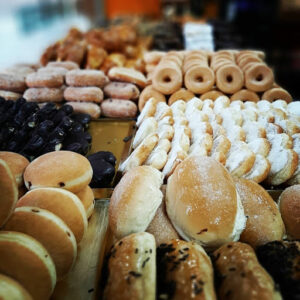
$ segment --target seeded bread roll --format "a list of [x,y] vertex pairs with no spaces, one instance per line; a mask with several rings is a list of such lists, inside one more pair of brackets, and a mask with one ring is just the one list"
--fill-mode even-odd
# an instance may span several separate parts
[[280,293],[275,290],[275,285],[271,277],[259,263],[253,249],[249,245],[238,242],[231,242],[224,245],[213,253],[212,261],[213,261],[219,282],[218,293],[218,299],[222,300],[225,299],[239,300],[238,299],[248,300],[270,299],[277,300],[282,299]]
[[156,267],[155,263],[156,253],[156,249],[154,237],[148,233],[144,232],[129,235],[116,243],[112,248],[109,254],[106,270],[108,274],[104,280],[105,287],[103,295],[103,299],[108,300],[129,300],[133,299],[138,300],[154,300],[156,292]]
[[157,249],[158,287],[158,295],[157,299],[171,299],[176,300],[187,299],[208,299],[212,300],[216,299],[214,287],[212,263],[202,247],[193,242],[188,242],[176,239],[167,244],[165,243],[161,244]]

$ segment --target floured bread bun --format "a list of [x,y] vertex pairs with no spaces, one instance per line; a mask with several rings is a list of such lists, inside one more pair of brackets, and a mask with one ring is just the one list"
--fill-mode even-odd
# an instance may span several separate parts
[[69,151],[53,151],[55,152],[50,152],[39,157],[29,164],[24,173],[24,177],[25,185],[29,190],[40,187],[59,187],[75,193],[81,190],[91,182],[93,171],[88,159],[77,153]]
[[25,288],[21,286],[18,282],[9,277],[2,274],[0,274],[0,299],[3,300],[10,300],[14,299],[15,300],[32,300],[32,298]]
[[145,231],[152,220],[158,208],[162,201],[163,195],[160,189],[163,182],[162,173],[150,166],[139,166],[130,170],[124,175],[119,183],[115,188],[110,201],[109,212],[109,224],[113,234],[118,239],[133,233],[141,232]]
[[183,161],[175,170],[172,176],[168,179],[166,197],[167,212],[175,228],[182,237],[187,240],[194,240],[206,248],[215,248],[229,241],[237,241],[246,224],[246,220],[243,208],[233,180],[231,176],[225,168],[217,161],[210,157],[192,156]]

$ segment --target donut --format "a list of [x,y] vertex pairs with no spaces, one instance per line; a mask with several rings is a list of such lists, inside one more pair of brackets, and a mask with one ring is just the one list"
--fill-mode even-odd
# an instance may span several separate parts
[[178,100],[182,100],[186,101],[186,102],[195,97],[195,95],[191,92],[190,91],[185,89],[186,88],[181,88],[181,89],[177,91],[171,95],[168,101],[168,105],[170,105],[174,103],[174,102]]
[[153,86],[154,85],[150,85],[143,89],[143,90],[140,95],[138,102],[138,107],[140,112],[141,112],[147,101],[151,98],[156,98],[154,99],[158,102],[165,102],[166,104],[166,99],[164,95],[160,92],[156,90]]
[[40,88],[30,88],[26,90],[23,96],[27,101],[32,102],[62,102],[64,99],[64,90],[61,88],[52,88],[42,87]]
[[243,86],[244,82],[244,78],[243,73],[239,67],[235,65],[230,65],[228,66],[224,66],[218,69],[216,73],[216,84],[217,86],[222,92],[227,93],[234,93],[241,89]]
[[102,115],[106,117],[117,118],[132,118],[136,117],[137,111],[137,107],[135,103],[131,101],[127,100],[113,99],[105,99],[101,104],[101,111]]
[[134,100],[138,98],[140,94],[139,90],[135,85],[130,83],[116,82],[109,82],[104,88],[104,92],[107,97],[112,98],[132,100]]
[[75,101],[92,102],[101,103],[103,99],[103,93],[101,89],[97,87],[67,87],[64,92],[64,97],[66,101]]
[[146,81],[147,81],[144,75],[139,71],[130,68],[120,67],[114,67],[109,70],[108,75],[109,79],[112,81],[119,81],[132,83],[137,85],[143,89],[146,85]]
[[16,74],[23,76],[25,78],[28,74],[36,72],[35,71],[32,67],[28,66],[24,66],[14,65],[14,66],[6,68],[4,71],[4,73],[11,74],[13,75]]
[[85,102],[68,102],[67,104],[73,107],[74,112],[77,113],[82,113],[89,114],[93,119],[97,119],[100,117],[101,111],[100,107],[99,105],[95,103]]
[[214,70],[215,74],[218,70],[219,69],[224,66],[236,65],[231,61],[227,60],[221,60],[219,61],[215,64],[212,66],[212,69]]
[[161,59],[166,53],[162,51],[148,51],[150,52],[145,52],[143,58],[146,64],[157,64],[159,63]]
[[219,97],[225,95],[221,92],[216,90],[212,90],[210,91],[209,91],[201,95],[200,99],[204,101],[204,100],[209,99],[213,100],[214,101]]
[[3,90],[17,93],[21,93],[25,91],[26,90],[26,86],[25,81],[23,76],[14,74],[8,74],[0,73],[0,90]]
[[231,101],[241,100],[242,101],[247,101],[258,102],[260,100],[258,95],[254,92],[246,89],[243,89],[233,94],[230,98]]
[[170,66],[164,66],[160,64],[154,71],[154,73],[152,77],[152,83],[154,88],[158,91],[166,95],[172,94],[173,93],[180,89],[182,85],[182,74],[181,69]]
[[273,71],[267,66],[263,63],[253,63],[245,72],[245,85],[247,88],[256,92],[263,92],[271,88],[274,82],[274,78]]
[[64,76],[65,76],[68,71],[68,69],[61,67],[43,67],[41,68],[40,68],[36,71],[40,74],[47,73],[58,74]]
[[64,68],[68,70],[79,69],[79,65],[76,63],[72,61],[57,61],[55,62],[49,62],[47,65],[47,67],[59,67]]
[[77,69],[67,72],[66,77],[66,83],[70,86],[79,87],[92,86],[99,87],[103,87],[108,83],[108,79],[105,74],[101,71],[97,70],[75,70]]
[[201,94],[211,90],[215,82],[215,76],[213,71],[208,67],[200,67],[194,66],[187,71],[184,77],[184,81],[185,87],[189,90],[194,93]]
[[7,100],[11,100],[15,101],[23,96],[22,95],[22,94],[17,93],[13,92],[0,90],[0,97],[1,97]]
[[51,73],[41,73],[35,72],[37,73],[32,73],[26,76],[26,83],[28,87],[43,87],[54,88],[58,88],[62,86],[64,82],[64,78],[63,75],[59,74]]
[[240,61],[238,64],[243,70],[244,68],[244,67],[250,63],[252,63],[261,62],[261,61],[258,57],[249,55],[245,55]]
[[276,88],[272,88],[263,93],[261,100],[267,100],[271,102],[272,102],[279,99],[281,100],[285,100],[288,103],[292,102],[292,96],[284,89],[277,87]]

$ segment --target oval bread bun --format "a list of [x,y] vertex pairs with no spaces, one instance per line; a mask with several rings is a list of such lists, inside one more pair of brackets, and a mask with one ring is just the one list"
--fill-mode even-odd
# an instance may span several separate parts
[[68,226],[58,217],[49,211],[41,209],[37,207],[24,207],[17,207],[7,222],[4,229],[8,231],[15,231],[30,235],[38,241],[44,246],[51,256],[55,265],[58,279],[63,278],[71,269],[75,261],[77,254],[77,246],[75,238]]
[[24,179],[26,187],[30,190],[40,187],[60,187],[75,193],[79,191],[89,184],[92,178],[93,171],[89,161],[83,156],[77,153],[69,151],[54,151],[43,155],[37,158],[29,164],[24,173]]
[[80,243],[87,229],[88,224],[85,210],[79,198],[74,194],[68,191],[62,189],[56,188],[38,188],[33,190],[26,193],[17,203],[16,207],[31,206],[36,207],[47,210],[51,212],[56,215],[63,220],[73,233],[76,239],[77,243]]
[[94,210],[95,202],[94,194],[90,186],[86,186],[85,188],[80,191],[76,193],[77,196],[81,201],[84,207],[86,212],[87,218],[90,218]]
[[288,237],[295,239],[300,239],[300,184],[286,188],[280,196],[278,206],[279,204],[279,209],[281,213],[282,218],[285,225]]
[[51,257],[45,248],[40,243],[30,236],[18,232],[0,231],[0,273],[4,274],[18,281],[32,296],[36,300],[42,300],[49,299],[54,289],[56,282],[56,275],[55,266]]
[[228,241],[235,241],[239,239],[241,233],[245,226],[246,220],[242,206],[232,178],[226,169],[217,161],[209,157],[191,156],[178,165],[171,177],[168,179],[166,195],[166,200],[167,212],[177,232],[186,240],[193,240],[207,248],[215,248],[223,244]]
[[284,225],[280,213],[276,204],[272,198],[260,185],[253,181],[241,178],[239,179],[235,179],[236,187],[241,199],[247,219],[246,226],[240,237],[240,241],[250,244],[253,248],[271,241],[282,239],[285,232]]
[[23,184],[23,175],[25,168],[29,165],[29,161],[23,156],[17,153],[11,152],[0,151],[0,159],[6,161],[14,176],[15,176],[18,187],[21,187]]
[[0,159],[0,189],[1,193],[0,200],[0,228],[4,225],[7,220],[12,212],[18,199],[18,190],[17,186],[16,181],[8,165],[4,160]]
[[18,282],[11,278],[2,274],[0,274],[0,299],[3,300],[32,300],[32,298],[25,288],[18,283]]
[[158,208],[162,201],[163,195],[160,189],[163,182],[162,173],[150,166],[139,166],[128,171],[122,178],[114,190],[110,201],[109,212],[109,224],[113,234],[118,239],[130,234],[145,231],[152,220]]

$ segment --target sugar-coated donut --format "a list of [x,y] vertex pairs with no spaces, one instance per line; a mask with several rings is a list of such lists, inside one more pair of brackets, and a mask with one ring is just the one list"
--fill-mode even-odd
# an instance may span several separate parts
[[0,90],[0,97],[2,97],[7,100],[12,100],[14,101],[22,97],[22,94],[17,93],[13,92]]
[[42,67],[37,70],[37,72],[41,74],[42,73],[48,73],[59,74],[65,76],[68,71],[68,69],[61,67]]
[[212,90],[210,91],[209,91],[201,95],[200,99],[204,101],[204,100],[209,99],[213,100],[214,101],[219,97],[225,95],[221,92],[216,90]]
[[127,100],[113,99],[105,99],[101,104],[101,112],[103,116],[115,118],[133,118],[136,116],[137,112],[137,107],[135,103],[131,101]]
[[64,92],[64,97],[66,101],[75,101],[92,102],[101,103],[103,99],[103,93],[101,89],[97,87],[67,87]]
[[67,72],[66,77],[66,83],[70,86],[82,87],[87,86],[104,87],[109,81],[105,74],[101,71],[97,70],[75,70],[77,69]]
[[187,89],[193,92],[194,93],[201,94],[211,90],[215,82],[215,76],[213,71],[208,67],[202,67],[194,66],[187,71],[184,77],[184,83]]
[[268,66],[263,63],[253,63],[245,72],[245,85],[247,88],[256,92],[263,92],[271,88],[274,82],[274,77],[273,72]]
[[132,100],[134,100],[138,98],[140,94],[139,90],[135,85],[130,83],[116,82],[109,82],[104,88],[104,92],[107,97],[112,98]]
[[139,71],[130,68],[120,67],[114,67],[109,70],[108,75],[109,79],[113,81],[115,80],[116,81],[127,82],[135,84],[143,88],[144,87],[146,86],[146,79],[144,75]]
[[58,88],[62,86],[64,82],[64,76],[60,74],[51,73],[51,72],[44,73],[40,73],[36,72],[37,73],[32,73],[26,76],[26,84],[30,87],[43,87],[54,88]]
[[89,114],[93,119],[97,119],[100,117],[101,111],[100,107],[98,104],[89,102],[68,102],[67,104],[73,107],[74,112],[77,113],[82,113]]
[[241,89],[243,87],[244,83],[244,77],[243,73],[239,67],[235,65],[227,65],[227,66],[220,67],[216,73],[216,84],[219,89],[223,92],[228,93],[234,93]]
[[196,96],[190,91],[184,88],[179,89],[179,90],[172,94],[168,100],[168,105],[170,105],[174,103],[175,101],[180,100],[188,101],[194,97]]
[[262,100],[267,100],[271,102],[272,102],[279,99],[281,100],[285,100],[288,104],[289,103],[293,100],[291,95],[290,95],[288,91],[279,87],[275,87],[277,88],[272,88],[266,91],[262,96]]
[[12,92],[21,93],[25,91],[26,90],[26,86],[25,81],[23,76],[15,74],[10,74],[0,73],[0,90],[3,90]]
[[79,69],[79,65],[76,63],[72,61],[56,61],[54,62],[49,62],[47,65],[47,67],[61,67],[69,70],[78,69]]
[[247,89],[243,89],[233,94],[230,98],[231,101],[241,100],[242,101],[247,101],[258,102],[260,100],[258,95],[254,92]]
[[165,95],[158,91],[152,86],[154,85],[150,85],[143,89],[143,90],[140,95],[138,102],[138,107],[140,112],[141,112],[147,101],[151,98],[156,98],[154,99],[158,102],[165,102],[166,104],[166,99]]
[[164,66],[160,64],[154,71],[154,73],[152,79],[152,83],[154,88],[160,92],[166,95],[172,94],[173,93],[177,91],[182,85],[182,73],[180,69],[175,67],[169,66]]
[[26,90],[23,96],[27,101],[34,102],[62,102],[64,98],[64,92],[63,88],[52,88],[42,87],[40,88],[30,88]]

